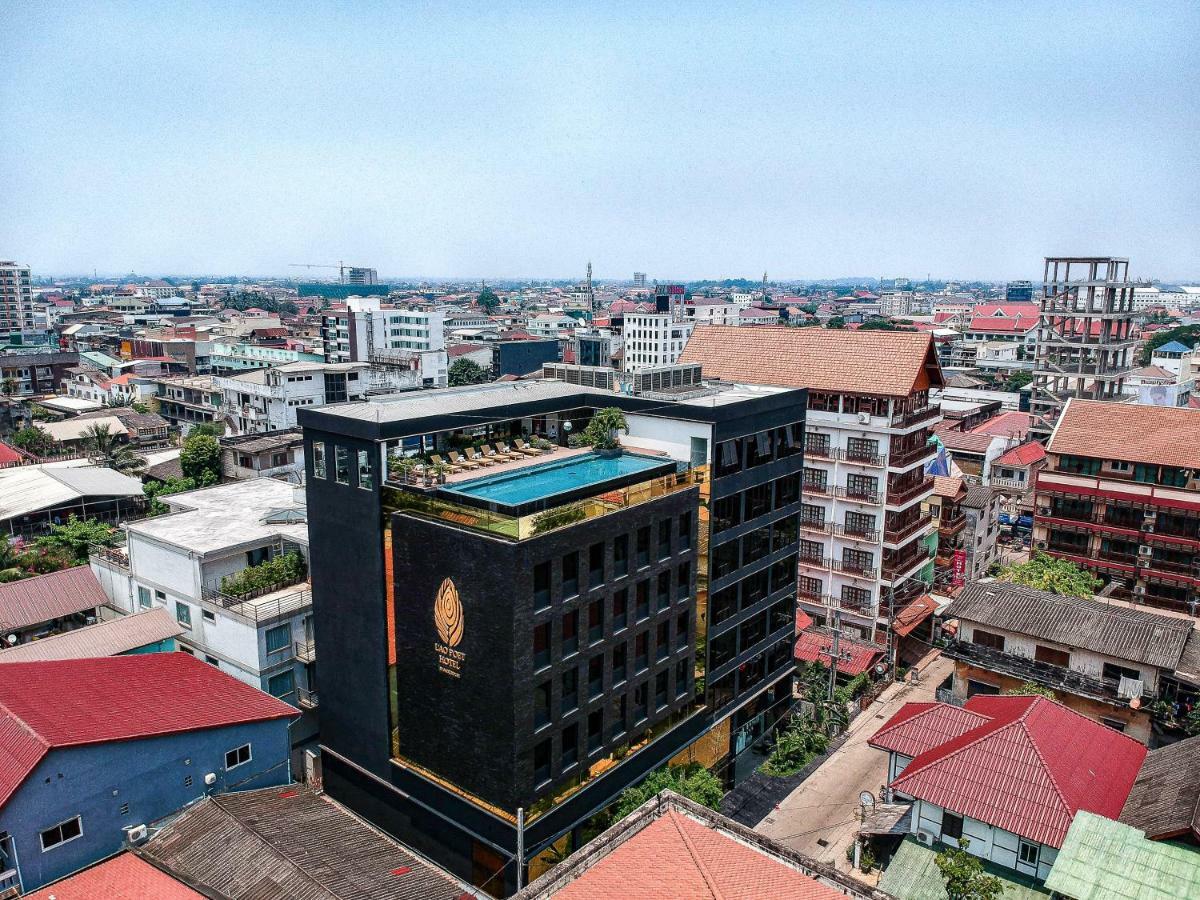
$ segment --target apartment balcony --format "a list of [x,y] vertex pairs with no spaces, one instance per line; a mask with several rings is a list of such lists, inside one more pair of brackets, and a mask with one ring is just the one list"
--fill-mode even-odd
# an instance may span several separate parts
[[256,624],[278,618],[298,614],[312,608],[312,594],[308,584],[303,582],[298,584],[274,586],[240,595],[230,595],[216,589],[203,588],[201,600],[205,602]]
[[798,600],[815,605],[831,606],[835,601],[831,595],[819,592],[809,591],[803,588],[799,588],[797,594]]
[[876,452],[857,450],[848,448],[841,451],[842,459],[846,462],[861,465],[875,467],[883,467],[888,462],[885,456]]
[[873,505],[878,506],[882,501],[882,495],[877,491],[860,488],[843,487],[839,486],[836,490],[838,496],[848,501]]
[[927,495],[932,492],[934,484],[933,476],[928,476],[914,483],[910,486],[897,489],[889,486],[886,503],[889,506],[900,506]]
[[812,556],[801,554],[798,558],[798,565],[802,568],[824,571],[828,571],[830,567],[831,558],[824,556]]
[[852,577],[874,581],[878,575],[878,571],[873,565],[864,563],[850,562],[844,560],[830,559],[830,568],[835,572]]
[[923,513],[910,523],[896,528],[885,529],[883,539],[884,544],[898,545],[926,530],[933,520],[931,513]]
[[10,868],[0,871],[0,897],[19,897],[21,885],[18,871],[14,868]]
[[301,688],[297,688],[297,697],[299,706],[306,709],[314,709],[318,707],[318,693],[314,690],[308,690]]
[[316,661],[315,642],[310,639],[308,640],[295,642],[295,658],[300,661],[306,663],[312,663]]
[[1171,560],[1155,559],[1149,556],[1139,556],[1138,565],[1149,570],[1154,575],[1177,578],[1182,577],[1194,579],[1200,579],[1200,558],[1194,558],[1186,560]]
[[934,444],[927,443],[916,447],[899,451],[893,450],[888,459],[888,467],[894,469],[905,469],[920,461],[925,461],[935,456],[938,447]]
[[901,556],[890,558],[885,554],[882,566],[882,579],[891,583],[911,575],[929,563],[934,557],[933,551],[922,545],[917,545],[919,549],[905,553]]
[[808,496],[832,498],[837,496],[837,490],[835,486],[828,483],[809,482],[805,481],[803,484],[802,492],[804,496]]
[[803,451],[804,458],[818,460],[835,461],[838,457],[839,450],[826,444],[820,444],[813,446],[806,442]]
[[127,576],[131,574],[130,564],[127,549],[123,547],[108,548],[102,547],[97,547],[89,555],[90,560],[97,565]]
[[834,527],[832,523],[828,522],[815,522],[806,520],[802,518],[800,524],[800,528],[802,532],[812,534],[829,535],[833,533]]
[[1043,685],[1057,691],[1091,699],[1121,707],[1127,707],[1131,698],[1119,696],[1119,681],[1111,679],[1098,679],[1071,669],[1022,657],[963,641],[957,641],[950,644],[943,652],[950,657],[976,667],[1020,680]]
[[924,422],[933,420],[941,415],[940,404],[931,404],[907,412],[892,416],[890,420],[890,428],[906,428]]
[[959,513],[948,518],[942,518],[938,520],[938,528],[939,536],[945,538],[951,537],[961,532],[965,526],[967,519],[965,514]]
[[879,542],[880,532],[874,529],[867,529],[851,528],[843,524],[835,524],[833,527],[833,533],[838,536],[849,540],[860,541],[873,544]]

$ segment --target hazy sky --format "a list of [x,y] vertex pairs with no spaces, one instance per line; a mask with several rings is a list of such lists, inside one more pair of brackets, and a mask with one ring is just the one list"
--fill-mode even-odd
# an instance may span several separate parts
[[296,274],[288,263],[350,261],[409,276],[573,277],[592,259],[597,277],[726,277],[819,278],[846,275],[976,278],[1039,277],[1044,254],[1127,255],[1137,277],[1200,278],[1200,3],[799,3],[791,4],[545,3],[55,3],[0,0],[0,258],[17,257],[40,274],[86,272]]

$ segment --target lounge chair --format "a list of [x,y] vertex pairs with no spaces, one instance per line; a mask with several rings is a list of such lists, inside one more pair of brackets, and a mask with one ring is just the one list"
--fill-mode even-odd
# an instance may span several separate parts
[[467,459],[456,451],[450,450],[448,454],[452,463],[462,469],[471,470],[480,467],[481,462]]
[[491,448],[496,456],[507,461],[522,458],[523,454],[518,453],[510,449],[506,444],[498,441],[489,445],[485,445],[485,449]]
[[468,460],[482,466],[491,466],[495,464],[496,460],[490,459],[484,456],[480,453],[476,453],[475,449],[471,447],[467,447],[463,452]]
[[513,442],[518,452],[529,456],[542,455],[542,451],[526,444],[522,438],[516,438]]
[[446,466],[450,471],[450,473],[455,473],[463,470],[463,466],[454,462],[447,462],[440,456],[433,453],[430,457],[431,462],[434,467],[439,466]]

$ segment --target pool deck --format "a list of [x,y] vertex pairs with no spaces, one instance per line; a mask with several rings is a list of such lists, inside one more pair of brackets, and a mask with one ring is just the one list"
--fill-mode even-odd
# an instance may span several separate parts
[[[552,452],[541,454],[537,456],[527,455],[522,458],[504,462],[497,462],[490,466],[481,466],[472,470],[449,474],[446,479],[446,485],[451,486],[486,476],[511,472],[541,464],[561,461],[574,457],[592,453],[591,447],[570,448],[560,447]],[[664,452],[623,445],[622,450],[643,455],[668,458]],[[448,459],[443,453],[443,458]]]

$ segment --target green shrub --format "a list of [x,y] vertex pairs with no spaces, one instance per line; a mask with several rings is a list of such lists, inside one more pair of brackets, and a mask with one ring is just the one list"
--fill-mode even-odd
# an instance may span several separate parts
[[249,567],[231,576],[223,577],[221,584],[222,592],[234,596],[244,596],[256,591],[274,587],[295,584],[304,578],[307,570],[305,561],[297,552],[293,551],[277,556],[263,563]]
[[581,521],[586,515],[584,508],[580,505],[573,505],[543,512],[533,518],[533,534],[540,534]]
[[825,752],[828,746],[828,738],[819,729],[816,723],[809,719],[793,717],[791,723],[777,735],[772,751],[766,762],[761,767],[761,771],[765,774],[778,777],[788,776],[798,773],[815,757]]

